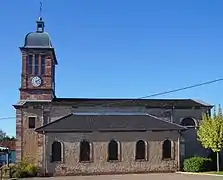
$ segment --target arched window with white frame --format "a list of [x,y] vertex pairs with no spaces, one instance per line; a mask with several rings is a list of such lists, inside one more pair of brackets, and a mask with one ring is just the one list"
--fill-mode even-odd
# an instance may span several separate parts
[[167,140],[164,141],[162,146],[163,158],[164,159],[171,159],[172,155],[172,145],[171,141],[167,139]]
[[115,161],[119,160],[119,155],[120,147],[119,142],[113,139],[113,140],[110,141],[108,145],[108,161]]
[[196,123],[194,119],[191,117],[185,117],[187,118],[183,118],[181,121],[180,125],[188,127],[196,127]]
[[135,152],[135,159],[138,160],[146,160],[147,152],[146,154],[147,149],[147,145],[145,141],[141,140],[138,140],[136,143]]
[[84,140],[80,142],[80,162],[89,162],[91,158],[91,149],[90,142],[86,141],[88,140]]
[[58,162],[62,161],[62,147],[61,142],[55,141],[52,143],[51,150],[52,159],[51,157],[52,162]]

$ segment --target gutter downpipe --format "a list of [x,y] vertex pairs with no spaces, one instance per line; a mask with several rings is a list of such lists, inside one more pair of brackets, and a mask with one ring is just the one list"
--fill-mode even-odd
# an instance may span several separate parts
[[24,160],[23,159],[24,153],[24,137],[23,139],[24,133],[24,127],[23,126],[24,122],[23,118],[24,120],[24,112],[22,107],[20,110],[21,116],[20,114],[21,122],[21,136],[20,134],[21,142],[21,148],[20,157],[20,161]]
[[46,170],[47,172],[46,168],[47,164],[46,163],[46,144],[45,131],[43,131],[43,142],[44,140],[43,145],[43,162],[44,174],[44,178],[46,175]]
[[174,120],[174,111],[175,107],[173,105],[171,108],[171,121],[173,124]]
[[180,171],[181,167],[181,163],[180,150],[181,144],[180,146],[181,140],[181,131],[178,131],[179,135],[178,140],[178,171]]

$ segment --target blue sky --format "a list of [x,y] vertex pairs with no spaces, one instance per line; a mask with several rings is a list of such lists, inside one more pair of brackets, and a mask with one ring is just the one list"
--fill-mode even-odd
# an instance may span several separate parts
[[[219,0],[214,1],[206,0],[137,0],[106,0],[82,0],[50,1],[43,0],[44,7],[43,15],[46,25],[46,29],[50,34],[57,56],[59,64],[56,70],[56,93],[58,97],[139,97],[223,77],[222,67],[223,63],[223,10],[223,1]],[[1,2],[0,9],[1,24],[0,33],[1,64],[0,79],[1,84],[0,93],[0,117],[8,117],[15,116],[15,111],[12,106],[19,98],[19,94],[21,66],[21,57],[19,46],[23,46],[25,34],[35,30],[35,22],[38,18],[39,0],[22,0],[18,1],[8,0]],[[201,99],[212,104],[222,103],[222,95],[223,81],[214,84],[157,97],[158,98],[192,98]],[[15,118],[14,119],[0,120],[1,128],[10,135],[15,135]]]

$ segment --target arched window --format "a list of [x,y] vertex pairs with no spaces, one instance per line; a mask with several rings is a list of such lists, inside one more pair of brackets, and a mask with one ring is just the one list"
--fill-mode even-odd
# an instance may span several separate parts
[[188,117],[183,119],[182,118],[181,125],[184,126],[195,127],[196,126],[195,122],[193,118]]
[[162,152],[163,150],[163,159],[170,159],[171,157],[171,141],[169,140],[165,140],[163,143]]
[[146,158],[146,143],[142,140],[140,140],[136,142],[136,152],[135,159],[138,160],[145,160]]
[[83,162],[90,161],[90,151],[91,153],[90,148],[90,143],[88,141],[84,140],[80,142],[80,162]]
[[52,145],[52,162],[59,161],[61,161],[61,154],[62,156],[61,149],[61,143],[56,141],[54,141]]
[[108,159],[109,161],[118,160],[118,142],[114,140],[112,140],[109,142],[108,149]]

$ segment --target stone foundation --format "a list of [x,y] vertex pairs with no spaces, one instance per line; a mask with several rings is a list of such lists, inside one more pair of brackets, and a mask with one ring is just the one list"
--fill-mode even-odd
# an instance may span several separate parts
[[175,162],[169,162],[171,163],[166,163],[166,165],[164,165],[165,163],[161,165],[154,165],[147,163],[140,164],[134,163],[136,164],[128,166],[124,166],[117,164],[116,164],[112,166],[103,167],[91,165],[92,166],[82,166],[82,168],[77,168],[69,166],[61,165],[57,167],[56,168],[54,173],[51,173],[51,175],[56,176],[66,176],[85,175],[100,175],[119,174],[126,174],[145,173],[167,173],[174,172],[178,171],[177,163]]

